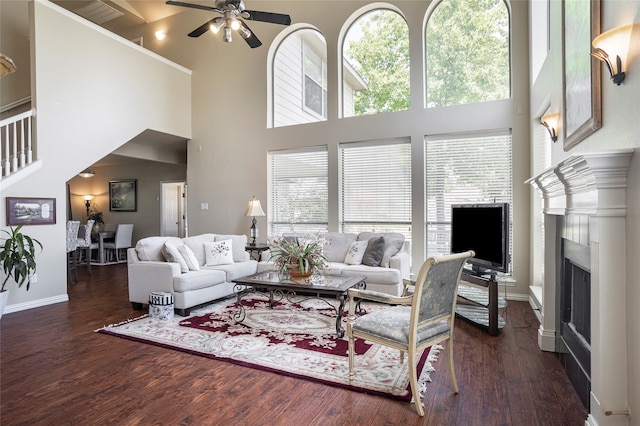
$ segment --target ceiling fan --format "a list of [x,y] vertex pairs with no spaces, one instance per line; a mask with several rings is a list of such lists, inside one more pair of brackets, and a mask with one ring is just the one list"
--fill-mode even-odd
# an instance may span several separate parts
[[188,34],[189,37],[198,37],[204,34],[208,29],[215,33],[223,29],[224,31],[223,41],[228,42],[232,42],[232,30],[238,31],[243,38],[252,49],[261,46],[262,42],[258,39],[242,18],[255,21],[285,25],[290,25],[291,19],[289,15],[283,14],[250,10],[245,10],[244,0],[216,0],[213,7],[209,6],[178,1],[168,0],[165,4],[217,12],[223,15],[222,17],[217,17],[208,21]]

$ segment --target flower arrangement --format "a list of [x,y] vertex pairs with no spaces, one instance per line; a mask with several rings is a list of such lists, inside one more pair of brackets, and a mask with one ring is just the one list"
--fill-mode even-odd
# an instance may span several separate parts
[[322,251],[323,247],[323,242],[315,237],[304,237],[289,239],[281,238],[275,239],[271,246],[271,259],[275,264],[278,270],[282,272],[288,269],[291,275],[304,277],[321,271],[327,267],[327,263]]
[[89,220],[93,219],[94,221],[94,225],[100,225],[104,224],[103,214],[102,212],[97,210],[96,207],[92,207],[90,211],[87,219]]

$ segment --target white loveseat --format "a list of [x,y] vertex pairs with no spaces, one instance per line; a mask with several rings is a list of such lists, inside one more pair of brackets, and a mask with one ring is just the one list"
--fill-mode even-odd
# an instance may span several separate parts
[[[251,259],[249,253],[245,251],[247,239],[246,235],[204,234],[181,239],[174,237],[149,237],[139,240],[134,248],[128,249],[128,277],[129,299],[134,309],[142,309],[143,305],[148,303],[150,293],[156,291],[171,292],[174,297],[175,312],[179,315],[188,316],[191,308],[233,294],[233,279],[253,274],[257,271],[257,261]],[[207,266],[207,254],[205,247],[219,246],[222,241],[231,241],[231,253],[233,260],[212,266]],[[178,249],[181,258],[172,258],[173,248]]]
[[[402,234],[396,233],[380,233],[362,232],[358,234],[348,233],[329,232],[318,235],[324,240],[323,253],[329,265],[324,273],[347,276],[363,275],[367,277],[365,281],[368,290],[376,291],[396,296],[401,296],[403,289],[403,279],[410,279],[410,266],[409,245]],[[367,247],[367,243],[372,239],[377,239],[381,237],[384,239],[384,252],[378,266],[370,266],[346,257],[354,241],[367,242],[360,245],[360,249]],[[269,253],[264,253],[263,259],[258,266],[258,271],[274,269],[273,263],[268,260]],[[285,238],[290,238],[294,235],[284,235]]]

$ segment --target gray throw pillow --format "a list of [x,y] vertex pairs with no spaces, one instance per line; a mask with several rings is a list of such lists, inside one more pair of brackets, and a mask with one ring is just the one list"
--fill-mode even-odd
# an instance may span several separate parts
[[380,236],[380,237],[370,239],[369,241],[362,260],[362,265],[373,266],[379,266],[382,260],[384,254],[385,246],[385,242],[384,237]]

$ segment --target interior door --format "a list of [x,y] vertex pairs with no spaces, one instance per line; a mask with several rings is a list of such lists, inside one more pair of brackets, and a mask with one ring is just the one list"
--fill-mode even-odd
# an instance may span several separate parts
[[186,201],[185,182],[161,182],[161,236],[173,236],[183,238],[186,234],[186,210],[185,212]]

